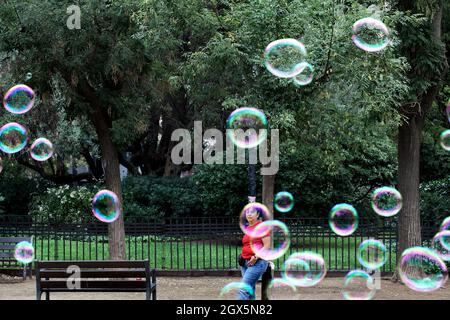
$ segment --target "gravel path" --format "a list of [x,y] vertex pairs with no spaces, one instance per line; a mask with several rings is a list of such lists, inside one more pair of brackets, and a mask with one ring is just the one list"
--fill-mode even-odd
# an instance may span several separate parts
[[[158,300],[211,300],[220,299],[219,294],[222,287],[231,282],[240,280],[240,278],[210,277],[192,277],[188,278],[172,277],[159,277],[157,280],[157,292]],[[288,300],[316,300],[320,299],[327,300],[336,300],[343,299],[342,290],[343,278],[327,278],[317,286],[310,288],[299,288],[295,294],[290,288],[274,289],[273,294],[273,299]],[[390,300],[394,299],[405,300],[403,299],[414,300],[430,299],[433,300],[450,300],[450,285],[431,293],[418,293],[399,283],[393,283],[386,279],[381,282],[381,290],[377,291],[374,299]],[[0,300],[35,300],[35,279],[23,281],[18,278],[12,278],[0,276]],[[144,293],[54,293],[50,297],[55,300],[140,300],[145,298]],[[258,284],[258,298],[260,293]]]

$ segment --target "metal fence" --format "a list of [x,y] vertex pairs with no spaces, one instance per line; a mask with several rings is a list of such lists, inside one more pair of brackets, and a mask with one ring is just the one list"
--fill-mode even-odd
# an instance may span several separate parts
[[[202,270],[238,270],[237,257],[241,250],[241,242],[243,234],[239,227],[237,217],[198,217],[196,218],[140,218],[128,219],[125,223],[127,259],[133,260],[142,259],[149,259],[152,267],[158,270],[185,271]],[[381,271],[392,272],[396,264],[397,240],[397,224],[395,219],[369,220],[361,220],[356,232],[350,236],[344,237],[337,236],[329,228],[327,219],[313,218],[280,218],[288,226],[290,233],[290,248],[284,256],[274,262],[277,270],[281,269],[286,258],[292,253],[306,250],[318,253],[324,257],[329,272],[344,272],[361,267],[357,258],[357,251],[360,243],[365,239],[374,238],[382,241],[387,249],[387,262]],[[15,236],[34,236],[35,260],[108,260],[108,225],[96,222],[62,223],[52,223],[34,220],[27,216],[6,216],[0,217],[0,237]],[[439,227],[433,222],[423,221],[422,225],[424,241],[430,240]],[[12,267],[8,263],[0,261],[0,268]]]

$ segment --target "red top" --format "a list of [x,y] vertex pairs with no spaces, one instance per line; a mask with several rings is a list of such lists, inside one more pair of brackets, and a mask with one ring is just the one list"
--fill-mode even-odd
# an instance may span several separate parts
[[[252,240],[254,245],[262,248],[263,246],[262,238],[251,238],[249,235],[245,234],[242,240],[243,247],[242,250],[242,257],[245,259],[250,259],[254,254],[250,244]],[[257,221],[253,226],[249,226],[245,229],[249,230],[253,230],[257,225],[261,223],[261,221]]]

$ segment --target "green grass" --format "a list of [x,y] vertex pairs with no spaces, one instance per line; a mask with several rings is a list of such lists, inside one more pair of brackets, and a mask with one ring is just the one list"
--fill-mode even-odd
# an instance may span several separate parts
[[[153,268],[171,270],[222,269],[237,269],[237,257],[240,252],[241,248],[236,241],[227,244],[223,239],[215,239],[199,241],[175,239],[164,239],[153,237],[146,236],[142,237],[126,237],[126,244],[127,257],[132,260],[149,259]],[[329,271],[338,270],[349,270],[361,268],[356,257],[359,244],[366,239],[345,238],[339,237],[321,238],[307,237],[301,239],[297,242],[293,240],[289,251],[282,257],[274,262],[278,268],[291,253],[308,250],[321,254],[324,258]],[[37,260],[108,260],[108,247],[107,240],[103,237],[88,237],[83,240],[51,239],[35,238],[35,255]],[[387,241],[388,253],[388,260],[383,270],[392,271],[395,267],[395,246],[391,247]]]

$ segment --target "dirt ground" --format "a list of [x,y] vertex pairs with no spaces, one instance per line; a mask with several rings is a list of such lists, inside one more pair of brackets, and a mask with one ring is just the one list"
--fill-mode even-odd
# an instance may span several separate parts
[[[228,283],[241,280],[238,278],[214,277],[192,277],[188,278],[172,277],[158,277],[157,282],[157,300],[220,300],[220,291]],[[293,292],[291,288],[275,288],[271,293],[271,300],[343,300],[343,278],[326,278],[323,282],[313,288],[298,288],[297,292]],[[399,283],[393,283],[387,279],[383,279],[381,283],[381,289],[377,290],[373,299],[388,300],[450,300],[450,285],[431,293],[422,293],[416,292]],[[0,281],[0,300],[35,300],[35,278],[25,280],[1,276]],[[146,298],[143,293],[52,293],[51,300],[141,300]],[[260,299],[260,286],[258,283],[257,292],[257,298]]]

